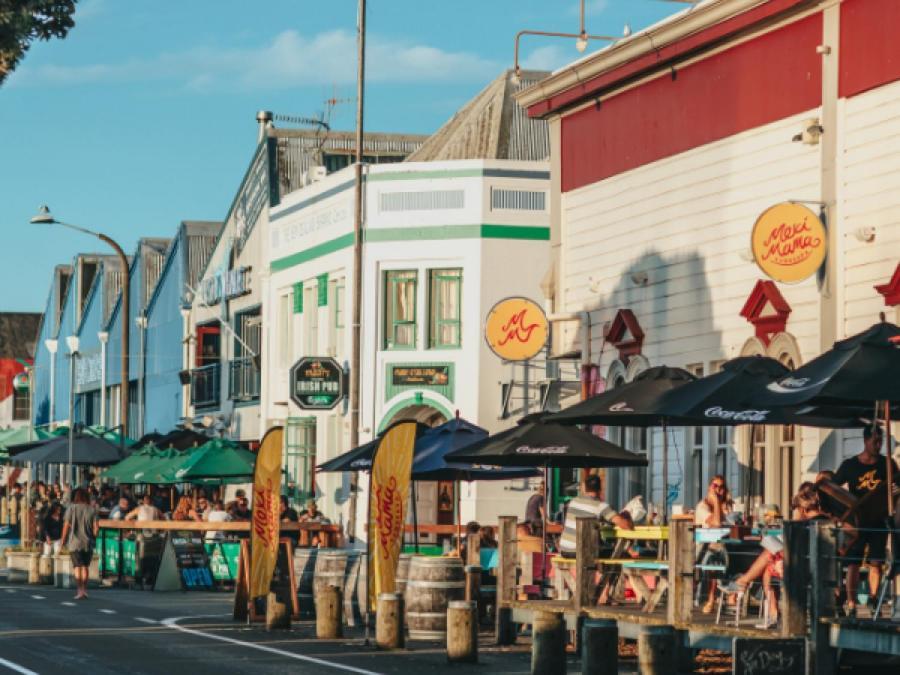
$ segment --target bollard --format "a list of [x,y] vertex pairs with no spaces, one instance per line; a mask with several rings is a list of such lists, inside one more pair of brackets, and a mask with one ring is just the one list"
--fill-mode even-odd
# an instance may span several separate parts
[[290,612],[288,611],[287,604],[279,601],[277,596],[274,592],[270,592],[267,597],[266,610],[266,630],[290,629]]
[[316,621],[316,636],[320,639],[337,639],[342,638],[342,594],[340,588],[328,585],[320,588],[315,597]]
[[404,646],[404,635],[402,622],[403,610],[401,593],[381,593],[378,597],[376,616],[376,645],[382,649],[396,649]]
[[449,601],[447,613],[447,657],[449,662],[478,663],[478,630],[477,607],[476,602],[466,601]]
[[465,565],[466,582],[465,589],[465,600],[471,602],[478,602],[480,595],[480,587],[482,568],[478,565]]
[[673,626],[667,625],[657,625],[655,626],[643,626],[637,640],[639,669],[642,675],[676,675],[675,631]]
[[583,624],[581,636],[582,675],[602,675],[608,673],[616,673],[618,669],[618,632],[616,620],[600,619],[586,619]]
[[534,611],[532,619],[532,631],[533,637],[532,648],[531,671],[532,675],[555,675],[566,672],[566,652],[567,632],[562,612],[542,611]]
[[40,574],[40,553],[33,552],[29,554],[28,584],[36,585],[41,583]]
[[517,631],[516,625],[512,619],[512,607],[503,607],[498,604],[496,610],[496,644],[499,646],[508,646],[516,643]]
[[49,555],[42,555],[39,560],[38,568],[39,572],[40,583],[46,585],[53,585],[53,558]]

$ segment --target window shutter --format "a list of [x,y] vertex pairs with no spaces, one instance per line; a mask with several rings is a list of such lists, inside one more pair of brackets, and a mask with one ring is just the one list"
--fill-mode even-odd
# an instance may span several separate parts
[[327,272],[317,277],[318,303],[319,307],[327,306],[328,302],[328,280],[329,276]]
[[303,311],[303,304],[304,300],[303,293],[303,282],[294,283],[293,290],[293,299],[294,305],[293,309],[295,314],[302,313]]

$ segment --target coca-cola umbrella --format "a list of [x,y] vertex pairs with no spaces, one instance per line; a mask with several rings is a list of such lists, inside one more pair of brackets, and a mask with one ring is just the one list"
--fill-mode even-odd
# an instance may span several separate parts
[[684,369],[659,366],[650,368],[638,374],[632,382],[613,388],[548,417],[546,421],[561,424],[601,424],[642,427],[661,426],[663,431],[663,482],[664,486],[663,513],[668,514],[668,426],[691,426],[690,421],[667,415],[660,409],[663,397],[698,379]]
[[667,419],[679,419],[698,426],[733,426],[747,424],[799,425],[832,428],[846,428],[865,425],[854,409],[833,406],[811,407],[760,406],[749,403],[771,383],[791,373],[788,368],[773,358],[760,356],[743,356],[726,361],[718,372],[685,384],[661,397],[657,411]]
[[823,404],[871,406],[879,402],[900,403],[900,350],[894,340],[900,336],[900,327],[892,323],[881,322],[858,334],[835,343],[833,348],[769,385],[754,401],[758,406],[796,406],[802,404]]

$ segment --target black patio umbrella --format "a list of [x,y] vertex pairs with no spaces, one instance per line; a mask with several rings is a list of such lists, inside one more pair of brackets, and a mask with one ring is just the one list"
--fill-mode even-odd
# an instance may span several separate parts
[[545,422],[564,424],[603,424],[627,426],[656,426],[666,423],[676,426],[690,426],[690,422],[679,423],[676,419],[666,417],[660,410],[660,403],[664,395],[698,379],[684,369],[659,366],[650,368],[637,375],[633,381],[591,397],[546,418]]
[[164,434],[160,435],[155,439],[150,439],[152,443],[161,449],[173,448],[177,450],[186,450],[196,446],[200,446],[211,440],[211,436],[189,429],[176,429]]
[[[83,433],[74,435],[72,450],[72,464],[77,465],[101,466],[117,463],[125,457],[119,446],[105,439]],[[69,440],[67,436],[59,436],[39,445],[14,454],[15,445],[10,448],[10,455],[11,461],[25,463],[30,462],[36,464],[64,464],[69,463]]]
[[745,356],[732,359],[724,363],[720,371],[672,390],[660,398],[657,412],[667,419],[680,419],[698,426],[734,426],[744,424],[760,424],[799,425],[832,428],[847,428],[866,424],[859,417],[859,410],[832,406],[810,407],[756,406],[749,404],[771,383],[789,374],[790,370],[776,359],[759,356]]
[[547,422],[563,424],[601,424],[642,427],[661,426],[663,431],[663,513],[667,515],[668,505],[668,426],[690,426],[693,422],[664,414],[661,408],[662,397],[698,379],[684,369],[659,366],[644,370],[631,382],[594,396],[547,418]]
[[872,406],[879,402],[900,403],[900,349],[894,341],[900,336],[900,327],[891,323],[881,322],[858,334],[834,344],[833,348],[808,362],[770,385],[753,402],[760,406],[787,406],[805,404],[826,404]]
[[[517,426],[486,438],[472,445],[448,454],[447,459],[453,461],[461,461],[511,467],[543,467],[545,475],[550,468],[593,468],[647,466],[647,460],[595,435],[572,426],[549,423],[542,421],[551,417],[541,412],[521,418]],[[542,528],[543,550],[546,549],[546,525]]]
[[469,446],[447,454],[447,460],[511,467],[587,468],[647,466],[647,459],[595,435],[572,426],[551,423],[553,416],[538,414],[524,417],[516,427],[495,434]]
[[380,435],[374,439],[349,451],[318,465],[315,469],[319,472],[367,471],[371,468],[372,458],[381,440]]

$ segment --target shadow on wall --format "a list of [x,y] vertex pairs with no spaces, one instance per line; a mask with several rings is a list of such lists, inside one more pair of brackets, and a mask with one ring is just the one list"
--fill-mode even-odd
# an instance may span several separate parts
[[[712,300],[705,260],[696,252],[667,255],[651,249],[629,263],[614,282],[602,282],[594,288],[588,287],[589,299],[583,304],[591,312],[592,334],[592,363],[600,363],[600,372],[608,388],[629,381],[648,367],[663,365],[675,367],[702,366],[704,375],[708,373],[710,362],[729,358],[720,331],[715,328],[712,313]],[[733,444],[725,444],[717,451],[718,432],[714,429],[694,433],[693,429],[671,428],[669,432],[668,502],[692,505],[705,494],[705,485],[714,473],[724,473],[732,483],[743,474]],[[644,450],[651,444],[649,469],[615,469],[608,472],[607,498],[620,506],[636,495],[650,493],[649,502],[662,504],[662,429],[609,428],[606,437],[633,450]],[[644,333],[640,354],[632,356],[620,355],[617,345],[607,342],[605,335],[618,311],[630,308]],[[584,273],[601,279],[605,272],[598,270]],[[620,338],[627,342],[630,335]]]

